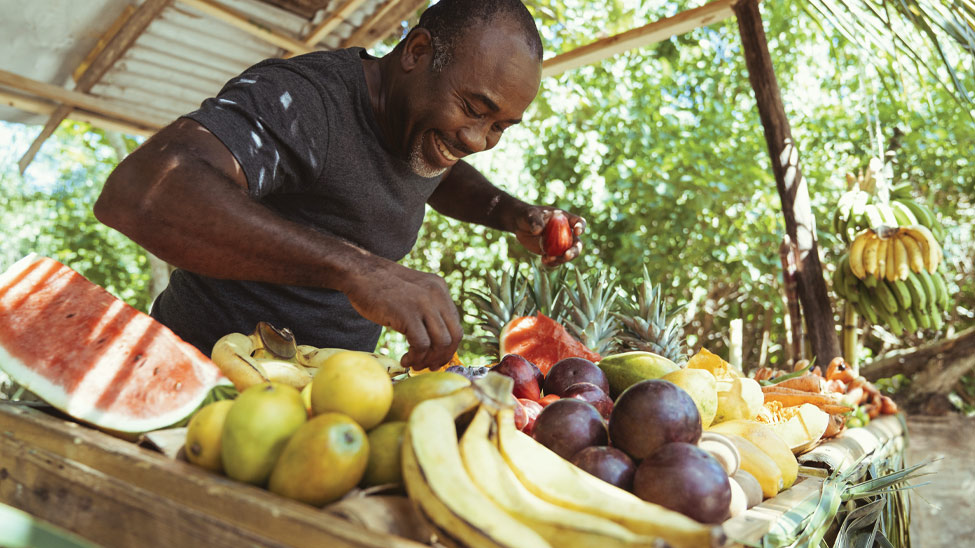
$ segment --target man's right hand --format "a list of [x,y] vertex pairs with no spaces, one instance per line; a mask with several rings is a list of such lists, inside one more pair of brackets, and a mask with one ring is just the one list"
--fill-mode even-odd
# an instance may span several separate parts
[[368,264],[363,273],[342,289],[356,311],[368,320],[404,334],[409,344],[409,350],[400,361],[403,366],[415,369],[436,369],[449,362],[457,348],[463,335],[458,310],[449,293],[447,284],[440,276],[413,270],[390,261],[379,259],[378,264]]

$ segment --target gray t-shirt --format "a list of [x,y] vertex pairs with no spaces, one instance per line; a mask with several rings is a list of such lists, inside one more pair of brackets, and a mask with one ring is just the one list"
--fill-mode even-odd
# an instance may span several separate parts
[[[390,155],[382,146],[381,134],[372,108],[361,59],[368,56],[359,48],[262,61],[228,82],[217,97],[205,100],[200,109],[186,115],[209,129],[233,153],[247,177],[250,196],[287,219],[350,242],[374,254],[397,262],[413,247],[424,216],[426,201],[440,183],[440,177],[424,178],[413,173],[405,162]],[[357,314],[343,294],[334,290],[212,278],[178,269],[152,307],[152,315],[208,356],[216,340],[230,332],[251,333],[259,320],[292,330],[299,344],[373,351],[382,328]]]

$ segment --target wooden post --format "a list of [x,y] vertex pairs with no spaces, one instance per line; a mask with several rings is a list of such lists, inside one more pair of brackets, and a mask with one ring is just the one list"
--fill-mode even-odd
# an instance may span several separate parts
[[798,277],[799,295],[813,351],[819,364],[827,364],[833,358],[841,354],[831,307],[821,266],[815,234],[815,221],[809,203],[808,190],[800,170],[798,150],[792,138],[790,126],[786,117],[770,56],[757,0],[742,0],[734,6],[751,84],[754,90],[761,120],[772,161],[772,167],[784,214],[787,234],[798,247],[800,258]]

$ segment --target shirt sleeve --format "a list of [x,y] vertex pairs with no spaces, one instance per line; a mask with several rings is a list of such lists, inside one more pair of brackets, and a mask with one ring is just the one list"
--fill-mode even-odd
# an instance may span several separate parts
[[319,88],[303,74],[279,60],[270,60],[254,66],[228,82],[216,97],[205,100],[199,109],[185,116],[200,123],[218,138],[233,154],[245,173],[250,195],[259,198],[275,193],[297,191],[314,183],[325,165],[329,134],[326,108]]

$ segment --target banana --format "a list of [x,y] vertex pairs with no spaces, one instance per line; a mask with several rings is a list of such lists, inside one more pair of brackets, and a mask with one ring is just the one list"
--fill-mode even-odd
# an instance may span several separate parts
[[897,279],[898,273],[898,269],[896,257],[896,244],[894,238],[889,238],[888,243],[886,257],[885,272],[883,276],[887,281],[893,281]]
[[898,200],[911,199],[911,191],[913,187],[912,183],[908,182],[903,182],[890,187],[890,197],[896,204]]
[[289,385],[299,390],[299,391],[312,381],[312,375],[303,367],[293,362],[277,359],[264,359],[262,360],[254,360],[259,364],[266,374],[268,380]]
[[886,319],[888,329],[895,335],[899,337],[903,335],[904,331],[904,327],[899,318],[895,315],[891,313]]
[[877,262],[876,277],[878,280],[884,278],[886,273],[888,250],[890,243],[889,239],[883,239],[881,238],[878,245],[877,254]]
[[941,249],[940,245],[928,228],[922,225],[913,225],[906,228],[906,232],[917,240],[922,250],[925,268],[930,272],[936,271],[941,259]]
[[645,501],[626,491],[601,480],[585,472],[515,428],[512,409],[499,409],[497,419],[496,442],[509,467],[526,487],[537,496],[559,506],[592,514],[611,520],[641,535],[664,538],[667,543],[675,548],[716,546],[724,543],[724,536],[720,527],[707,526],[679,513]]
[[899,226],[897,221],[896,216],[890,205],[885,203],[878,203],[877,208],[883,220],[883,224],[887,226],[894,227]]
[[912,300],[908,286],[901,280],[896,280],[892,282],[885,282],[890,288],[898,303],[898,310],[904,310],[911,308]]
[[912,212],[917,219],[919,224],[930,228],[934,223],[934,215],[927,207],[912,200],[905,199],[898,201],[904,206]]
[[917,241],[913,237],[906,233],[903,233],[898,237],[905,247],[908,261],[911,270],[916,273],[925,268],[923,254],[920,246]]
[[267,373],[256,359],[251,358],[251,353],[254,349],[254,341],[250,336],[240,333],[231,333],[222,337],[215,343],[211,353],[211,359],[228,379],[233,383],[235,388],[241,392],[249,387],[269,380]]
[[862,279],[866,277],[866,273],[863,261],[863,253],[866,245],[872,232],[870,229],[863,229],[855,238],[850,248],[850,258],[849,263],[853,273],[857,278]]
[[[316,370],[327,360],[337,353],[349,351],[341,348],[319,348],[307,345],[299,345],[296,357],[297,362],[309,369]],[[385,368],[389,376],[393,376],[405,373],[409,370],[400,364],[396,359],[374,352],[361,352],[371,356],[380,362]]]
[[926,295],[929,306],[937,306],[937,288],[932,279],[930,273],[925,270],[916,273],[916,278],[920,281]]
[[918,224],[918,220],[911,210],[901,202],[892,199],[890,206],[899,226],[908,226]]
[[930,329],[933,324],[931,317],[931,311],[927,308],[921,308],[915,305],[911,310],[919,327],[923,329]]
[[932,329],[939,331],[943,326],[942,310],[934,307],[932,307],[930,313],[931,321],[932,325]]
[[879,325],[879,318],[876,309],[877,305],[875,299],[869,294],[871,293],[865,291],[861,295],[860,299],[857,303],[857,311],[872,325]]
[[871,232],[867,237],[867,241],[862,253],[862,261],[864,270],[866,275],[875,276],[877,273],[877,267],[878,263],[877,252],[879,247],[880,239],[875,233]]
[[940,272],[936,271],[931,271],[930,276],[932,282],[935,287],[937,296],[937,307],[942,311],[947,310],[949,305],[949,296],[946,283]]
[[864,209],[864,216],[866,219],[867,227],[875,230],[886,223],[884,216],[880,211],[877,205],[872,203],[866,205]]
[[896,280],[902,280],[906,279],[911,270],[908,260],[908,254],[906,246],[903,242],[904,238],[895,236],[890,243],[894,244],[894,254],[896,266]]
[[[888,285],[881,281],[873,289],[872,294],[876,297],[878,302],[882,305],[881,307],[885,314],[894,314],[898,309],[898,305],[895,297],[888,286]],[[877,312],[881,312],[880,308]]]
[[469,475],[480,490],[510,515],[533,529],[554,546],[570,548],[632,547],[653,545],[654,539],[637,535],[620,525],[604,518],[564,508],[541,499],[530,492],[518,479],[506,463],[497,446],[490,441],[489,434],[494,424],[494,416],[487,406],[482,405],[465,431],[460,442],[460,453]]
[[549,548],[550,544],[533,530],[510,516],[481,492],[468,474],[460,454],[455,423],[456,418],[479,403],[477,394],[472,386],[442,398],[427,400],[417,405],[410,416],[404,437],[402,453],[405,486],[409,495],[433,523],[464,545],[482,547],[524,547]]
[[928,306],[928,298],[924,286],[916,273],[910,273],[904,282],[910,293],[911,301],[915,310],[925,310]]
[[917,333],[919,325],[912,311],[909,307],[908,309],[903,309],[899,312],[898,317],[901,322],[904,326],[905,332],[909,334]]

